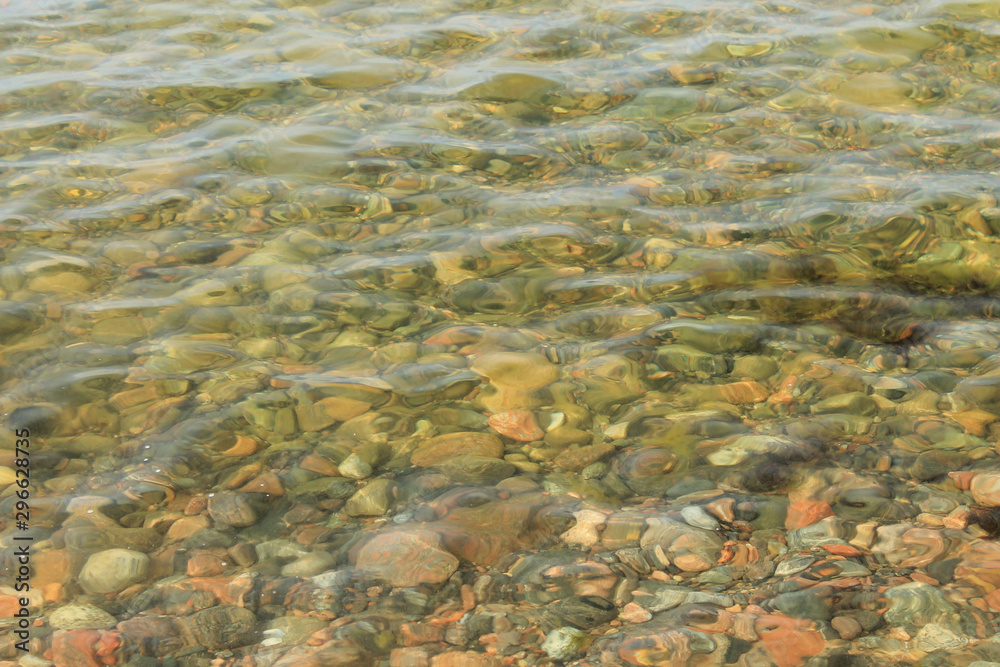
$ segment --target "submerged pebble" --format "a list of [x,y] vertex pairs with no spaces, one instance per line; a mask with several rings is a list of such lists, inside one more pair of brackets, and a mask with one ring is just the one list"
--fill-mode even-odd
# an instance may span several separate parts
[[117,593],[129,585],[143,580],[149,571],[150,561],[148,556],[140,552],[123,549],[109,549],[91,555],[84,564],[78,578],[81,586],[89,592],[100,594]]
[[86,629],[100,629],[112,627],[118,622],[116,618],[99,607],[83,604],[68,604],[52,611],[48,617],[48,622],[53,628],[61,630]]
[[17,538],[32,534],[30,591],[0,587],[0,609],[32,611],[26,655],[8,622],[6,659],[32,665],[443,667],[521,665],[979,665],[1000,663],[1000,449],[1000,274],[995,3],[738,4],[574,3],[255,3],[245,12],[207,10],[188,0],[138,7],[111,0],[87,4],[85,20],[39,2],[6,7],[12,28],[0,47],[12,88],[0,107],[4,213],[0,217],[0,502],[3,571],[18,572]]
[[565,662],[571,660],[582,651],[587,635],[579,629],[567,626],[555,629],[549,633],[540,648],[552,659]]
[[424,531],[397,531],[374,536],[358,553],[358,566],[363,570],[368,572],[394,586],[405,587],[416,586],[420,584],[438,584],[449,578],[458,568],[459,560],[440,548],[440,539],[436,534]]

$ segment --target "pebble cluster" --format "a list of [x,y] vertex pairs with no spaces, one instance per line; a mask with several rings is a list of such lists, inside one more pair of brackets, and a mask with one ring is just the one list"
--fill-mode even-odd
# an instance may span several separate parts
[[[996,1],[687,2],[498,0],[392,2],[241,0],[224,3],[4,2],[0,41],[0,181],[0,667],[615,667],[671,665],[761,667],[1000,666],[1000,233]],[[30,525],[18,527],[16,431],[30,431]],[[30,592],[15,590],[16,537],[32,536]],[[29,652],[18,650],[13,617],[26,599],[31,616]]]
[[[884,373],[885,360],[905,358],[916,369],[962,352],[946,324],[896,344],[863,344],[833,333],[783,340],[769,328],[733,317],[674,316],[608,343],[575,363],[552,361],[539,351],[511,349],[529,333],[500,327],[442,329],[410,350],[452,367],[460,395],[427,411],[411,408],[389,371],[363,385],[302,369],[300,402],[288,408],[305,434],[288,439],[253,427],[263,416],[259,391],[233,402],[229,421],[242,414],[243,432],[228,429],[214,411],[162,430],[180,451],[198,447],[171,462],[133,462],[102,474],[66,475],[74,435],[61,436],[54,405],[16,407],[11,417],[31,430],[53,429],[38,469],[51,471],[36,505],[33,606],[44,620],[33,640],[34,655],[57,665],[154,664],[354,665],[681,664],[795,665],[901,663],[982,665],[1000,661],[997,633],[1000,494],[996,434],[1000,421],[982,392],[992,377],[975,369]],[[137,439],[115,446],[107,460],[131,461]],[[269,382],[278,387],[292,384],[284,371]],[[114,406],[143,386],[110,396]],[[1000,334],[983,324],[979,337]]]

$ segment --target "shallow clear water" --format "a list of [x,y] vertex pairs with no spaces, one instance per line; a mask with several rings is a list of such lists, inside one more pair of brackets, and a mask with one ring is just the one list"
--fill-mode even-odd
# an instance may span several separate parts
[[[1000,472],[996,444],[1000,426],[1000,175],[1000,2],[229,2],[12,2],[0,6],[0,468],[5,617],[29,600],[31,658],[19,649],[12,619],[2,657],[30,665],[358,665],[824,665],[997,663]],[[31,537],[30,592],[17,588],[16,538]],[[28,526],[19,525],[18,470],[30,471]]]

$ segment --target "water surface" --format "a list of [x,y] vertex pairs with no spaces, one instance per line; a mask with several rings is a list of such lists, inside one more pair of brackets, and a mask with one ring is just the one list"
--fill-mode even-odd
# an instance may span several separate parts
[[[997,1],[963,2],[336,2],[12,2],[0,9],[0,386],[3,544],[26,532],[16,524],[16,429],[31,431],[32,653],[57,665],[430,665],[963,665],[1000,663],[996,628],[1000,471],[996,446],[1000,416],[1000,205],[1000,40]],[[7,586],[17,565],[6,555]]]

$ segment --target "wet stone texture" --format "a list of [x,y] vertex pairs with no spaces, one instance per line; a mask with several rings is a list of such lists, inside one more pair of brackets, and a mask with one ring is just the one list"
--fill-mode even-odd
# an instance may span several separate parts
[[[1000,53],[996,2],[695,3],[490,1],[421,3],[255,0],[230,3],[67,2],[0,3],[0,210],[0,667],[616,667],[673,665],[761,667],[976,666],[1000,665],[1000,142],[996,130]],[[31,536],[30,590],[18,589],[16,547]],[[31,614],[26,653],[15,644],[22,598]]]

